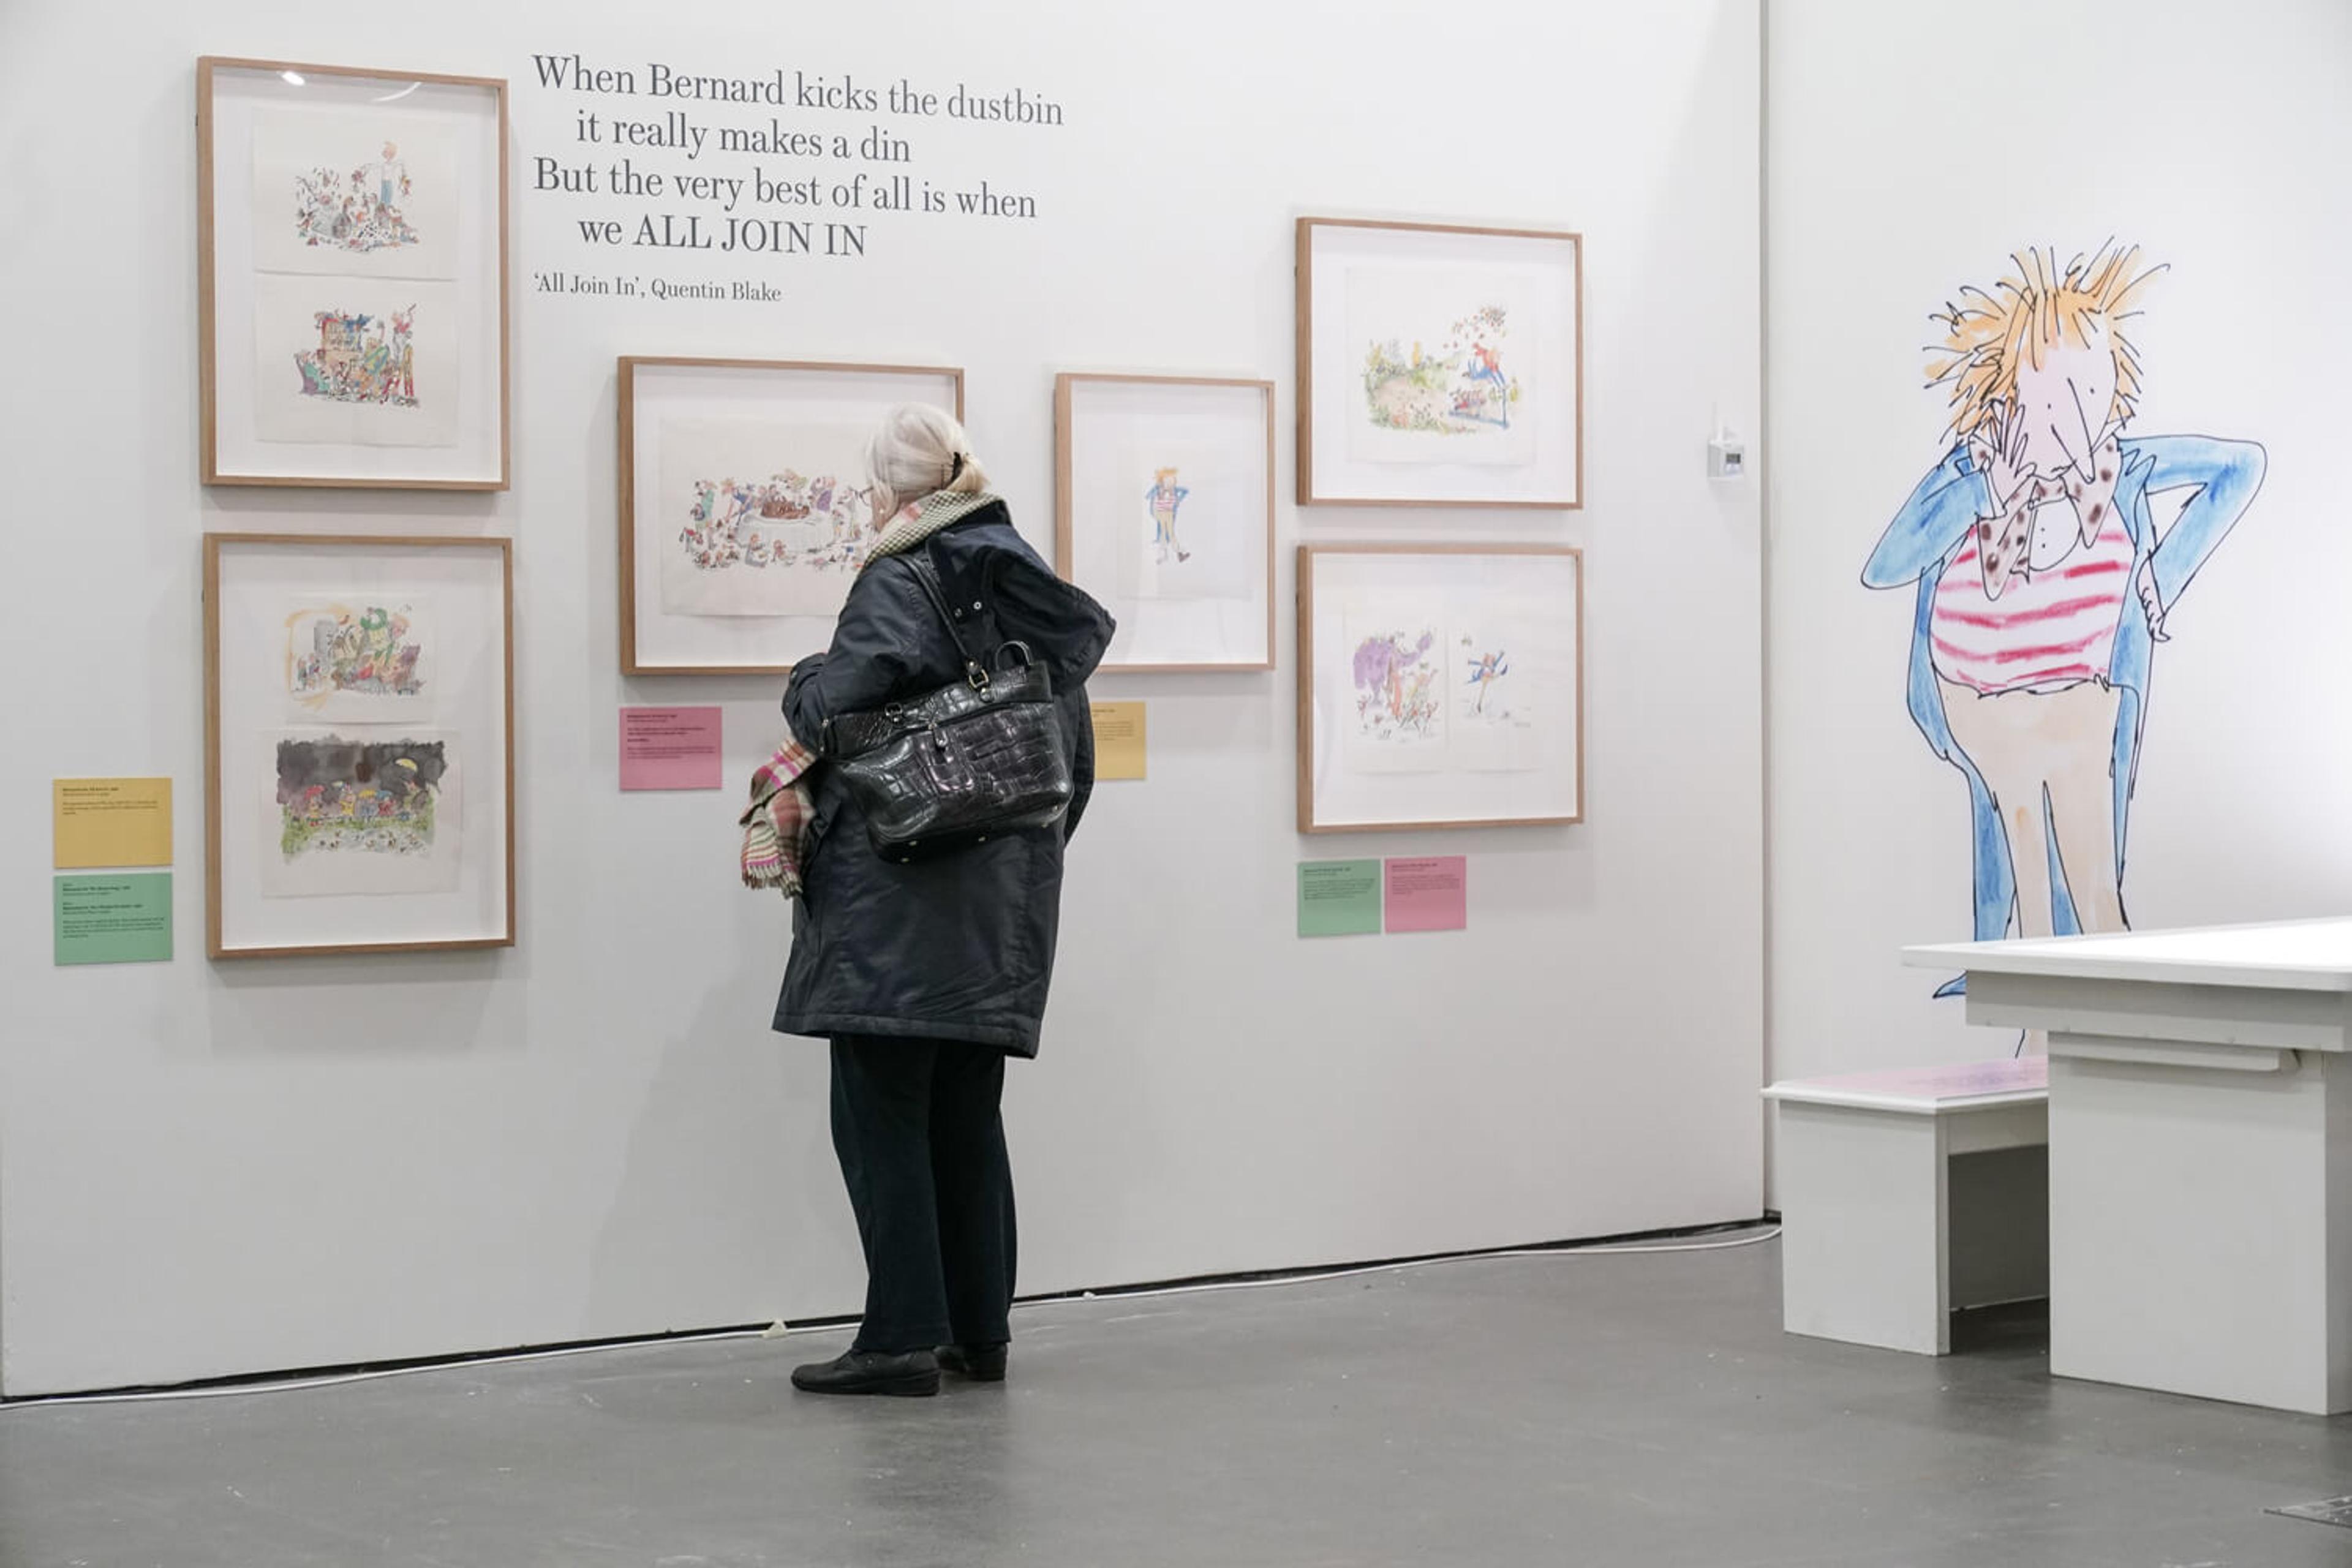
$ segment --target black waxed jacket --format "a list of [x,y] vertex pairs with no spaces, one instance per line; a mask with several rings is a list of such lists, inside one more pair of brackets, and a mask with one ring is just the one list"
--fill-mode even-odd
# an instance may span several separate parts
[[[1085,687],[1116,629],[1110,616],[1082,591],[1060,580],[1013,528],[1005,505],[995,500],[960,519],[928,542],[944,583],[983,597],[1003,637],[1024,641],[1049,672],[1076,792],[1065,820],[1048,827],[1006,834],[937,859],[899,866],[872,850],[859,809],[835,772],[820,765],[793,937],[773,1026],[782,1033],[814,1037],[895,1036],[976,1042],[1034,1057],[1054,962],[1065,847],[1083,815],[1093,784],[1092,727]],[[821,750],[827,719],[932,690],[962,676],[957,647],[903,554],[873,561],[852,586],[828,653],[803,660],[792,673],[782,702],[793,733]]]

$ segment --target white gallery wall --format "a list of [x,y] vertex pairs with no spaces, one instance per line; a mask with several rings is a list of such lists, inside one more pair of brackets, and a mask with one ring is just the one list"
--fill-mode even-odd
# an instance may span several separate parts
[[[2141,364],[2142,395],[2126,437],[2200,436],[2259,442],[2268,454],[2263,488],[2169,609],[2153,657],[2121,889],[2131,923],[2150,928],[2341,913],[2352,893],[2352,824],[2344,788],[2352,756],[2341,678],[2352,666],[2352,626],[2338,585],[2352,577],[2352,531],[2336,472],[2352,419],[2352,294],[2343,280],[2352,214],[2336,194],[2352,149],[2352,10],[2338,0],[2261,0],[2224,10],[2186,0],[1887,5],[1860,0],[1777,0],[1769,9],[1767,112],[1771,1073],[1792,1076],[2008,1056],[2019,1037],[1966,1026],[1960,1001],[1930,999],[1948,975],[1902,967],[1900,946],[1972,935],[1970,806],[1964,775],[1932,752],[1905,709],[1915,590],[1864,588],[1861,572],[1883,530],[1947,450],[1945,389],[1926,386],[1931,310],[1999,280],[2015,250],[2043,246],[2063,261],[2115,237],[2160,267],[2129,326]],[[2153,508],[2158,527],[2189,490]]]
[[[397,16],[280,0],[0,7],[0,292],[12,305],[0,456],[14,527],[0,593],[14,665],[0,936],[0,1388],[16,1394],[855,1311],[862,1274],[827,1136],[823,1047],[768,1031],[787,934],[783,902],[735,883],[737,784],[773,742],[776,681],[618,676],[614,368],[624,353],[961,364],[975,441],[1033,541],[1050,539],[1053,373],[1072,368],[1269,376],[1280,384],[1282,491],[1292,486],[1292,220],[1304,213],[1570,226],[1586,235],[1587,507],[1576,513],[1278,511],[1279,669],[1262,676],[1105,679],[1096,695],[1150,700],[1150,780],[1104,786],[1076,843],[1045,1054],[1008,1091],[1031,1291],[1727,1220],[1757,1212],[1763,994],[1759,495],[1704,476],[1709,421],[1759,427],[1759,13],[1753,5],[1502,4],[1468,30],[1441,7],[1055,0],[614,8],[418,1]],[[513,82],[514,487],[499,497],[206,490],[196,483],[194,58],[205,52],[507,77]],[[520,945],[492,954],[207,963],[203,931],[199,537],[206,529],[510,534],[516,542]],[[1932,291],[2030,231],[2130,222],[2183,265],[2156,349],[2167,416],[2260,423],[2280,455],[2328,431],[2305,334],[2341,308],[2248,221],[2294,189],[2283,166],[2168,204],[2021,209],[1963,226],[1930,202],[1969,199],[1922,138],[1915,213],[1944,226],[1911,257],[1824,194],[1822,353],[1884,342],[1866,366],[1818,365],[1866,446],[1807,463],[1791,428],[1783,581],[1826,573],[1812,624],[1844,626],[1811,710],[1881,851],[1939,783],[1874,699],[1892,682],[1900,610],[1852,588],[1853,566],[1931,432],[1905,350]],[[1578,828],[1300,838],[1294,832],[1292,544],[1366,538],[1577,542],[1587,551],[1587,823]],[[535,157],[572,155],[577,98],[539,86],[532,56],[577,53],[598,64],[1018,88],[1062,105],[1067,124],[899,126],[925,178],[1031,195],[1037,218],[876,221],[866,257],[719,263],[633,258],[627,270],[772,282],[772,306],[540,294],[535,270],[581,271],[580,202],[531,190]],[[2169,910],[2251,911],[2250,848],[2340,849],[2297,772],[2331,741],[2251,710],[2285,667],[2248,640],[2286,571],[2326,584],[2344,550],[2282,467],[2264,514],[2212,583],[2171,707],[2261,763],[2262,794],[2168,757]],[[178,958],[156,965],[53,969],[46,924],[50,778],[155,773],[176,781]],[[1468,852],[1468,932],[1302,942],[1292,934],[1298,858]],[[619,795],[617,707],[722,701],[731,783],[724,795]],[[1916,892],[1829,923],[1811,1021],[1838,1020],[1860,967],[1880,1017],[1929,1016],[1877,972],[1895,934],[1953,935],[1925,868]],[[2252,92],[2196,130],[2251,148],[2290,95]],[[1839,885],[1868,880],[1860,842],[1813,839]],[[2321,902],[2327,868],[2311,854],[2287,901]],[[1847,160],[1826,102],[1811,155]],[[1854,89],[1825,60],[1823,98]]]

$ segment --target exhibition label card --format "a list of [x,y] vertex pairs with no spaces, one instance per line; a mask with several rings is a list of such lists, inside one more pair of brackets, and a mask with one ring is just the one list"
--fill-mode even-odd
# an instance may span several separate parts
[[625,707],[620,710],[620,786],[624,791],[719,789],[722,787],[722,710],[716,706],[675,708]]
[[1096,702],[1091,704],[1096,749],[1096,781],[1142,780],[1146,777],[1146,703],[1139,701]]
[[1454,856],[1431,858],[1394,858],[1385,861],[1385,903],[1386,929],[1389,933],[1453,931],[1466,929],[1466,857]]
[[165,871],[96,876],[60,876],[54,878],[54,962],[59,965],[168,961],[173,957],[172,873]]
[[169,778],[64,778],[53,780],[54,867],[58,869],[170,865],[173,859],[172,782]]
[[1299,863],[1297,883],[1297,932],[1301,938],[1379,933],[1381,930],[1381,862],[1376,859]]

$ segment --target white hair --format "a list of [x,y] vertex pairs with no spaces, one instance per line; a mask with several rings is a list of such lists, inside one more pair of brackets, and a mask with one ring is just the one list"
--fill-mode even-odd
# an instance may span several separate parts
[[873,489],[872,509],[877,519],[887,519],[907,505],[919,503],[940,492],[966,496],[984,491],[987,477],[972,452],[968,436],[957,419],[932,405],[909,404],[898,406],[887,414],[867,448],[867,468]]

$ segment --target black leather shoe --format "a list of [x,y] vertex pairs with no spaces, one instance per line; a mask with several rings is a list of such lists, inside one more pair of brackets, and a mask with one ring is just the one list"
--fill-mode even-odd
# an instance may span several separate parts
[[940,1365],[933,1352],[926,1349],[894,1353],[851,1350],[831,1362],[805,1364],[793,1370],[791,1380],[795,1388],[809,1393],[859,1395],[923,1396],[936,1395],[940,1387]]
[[1003,1382],[1006,1376],[1009,1345],[1004,1342],[984,1344],[940,1346],[935,1352],[937,1364],[943,1371],[978,1382]]

